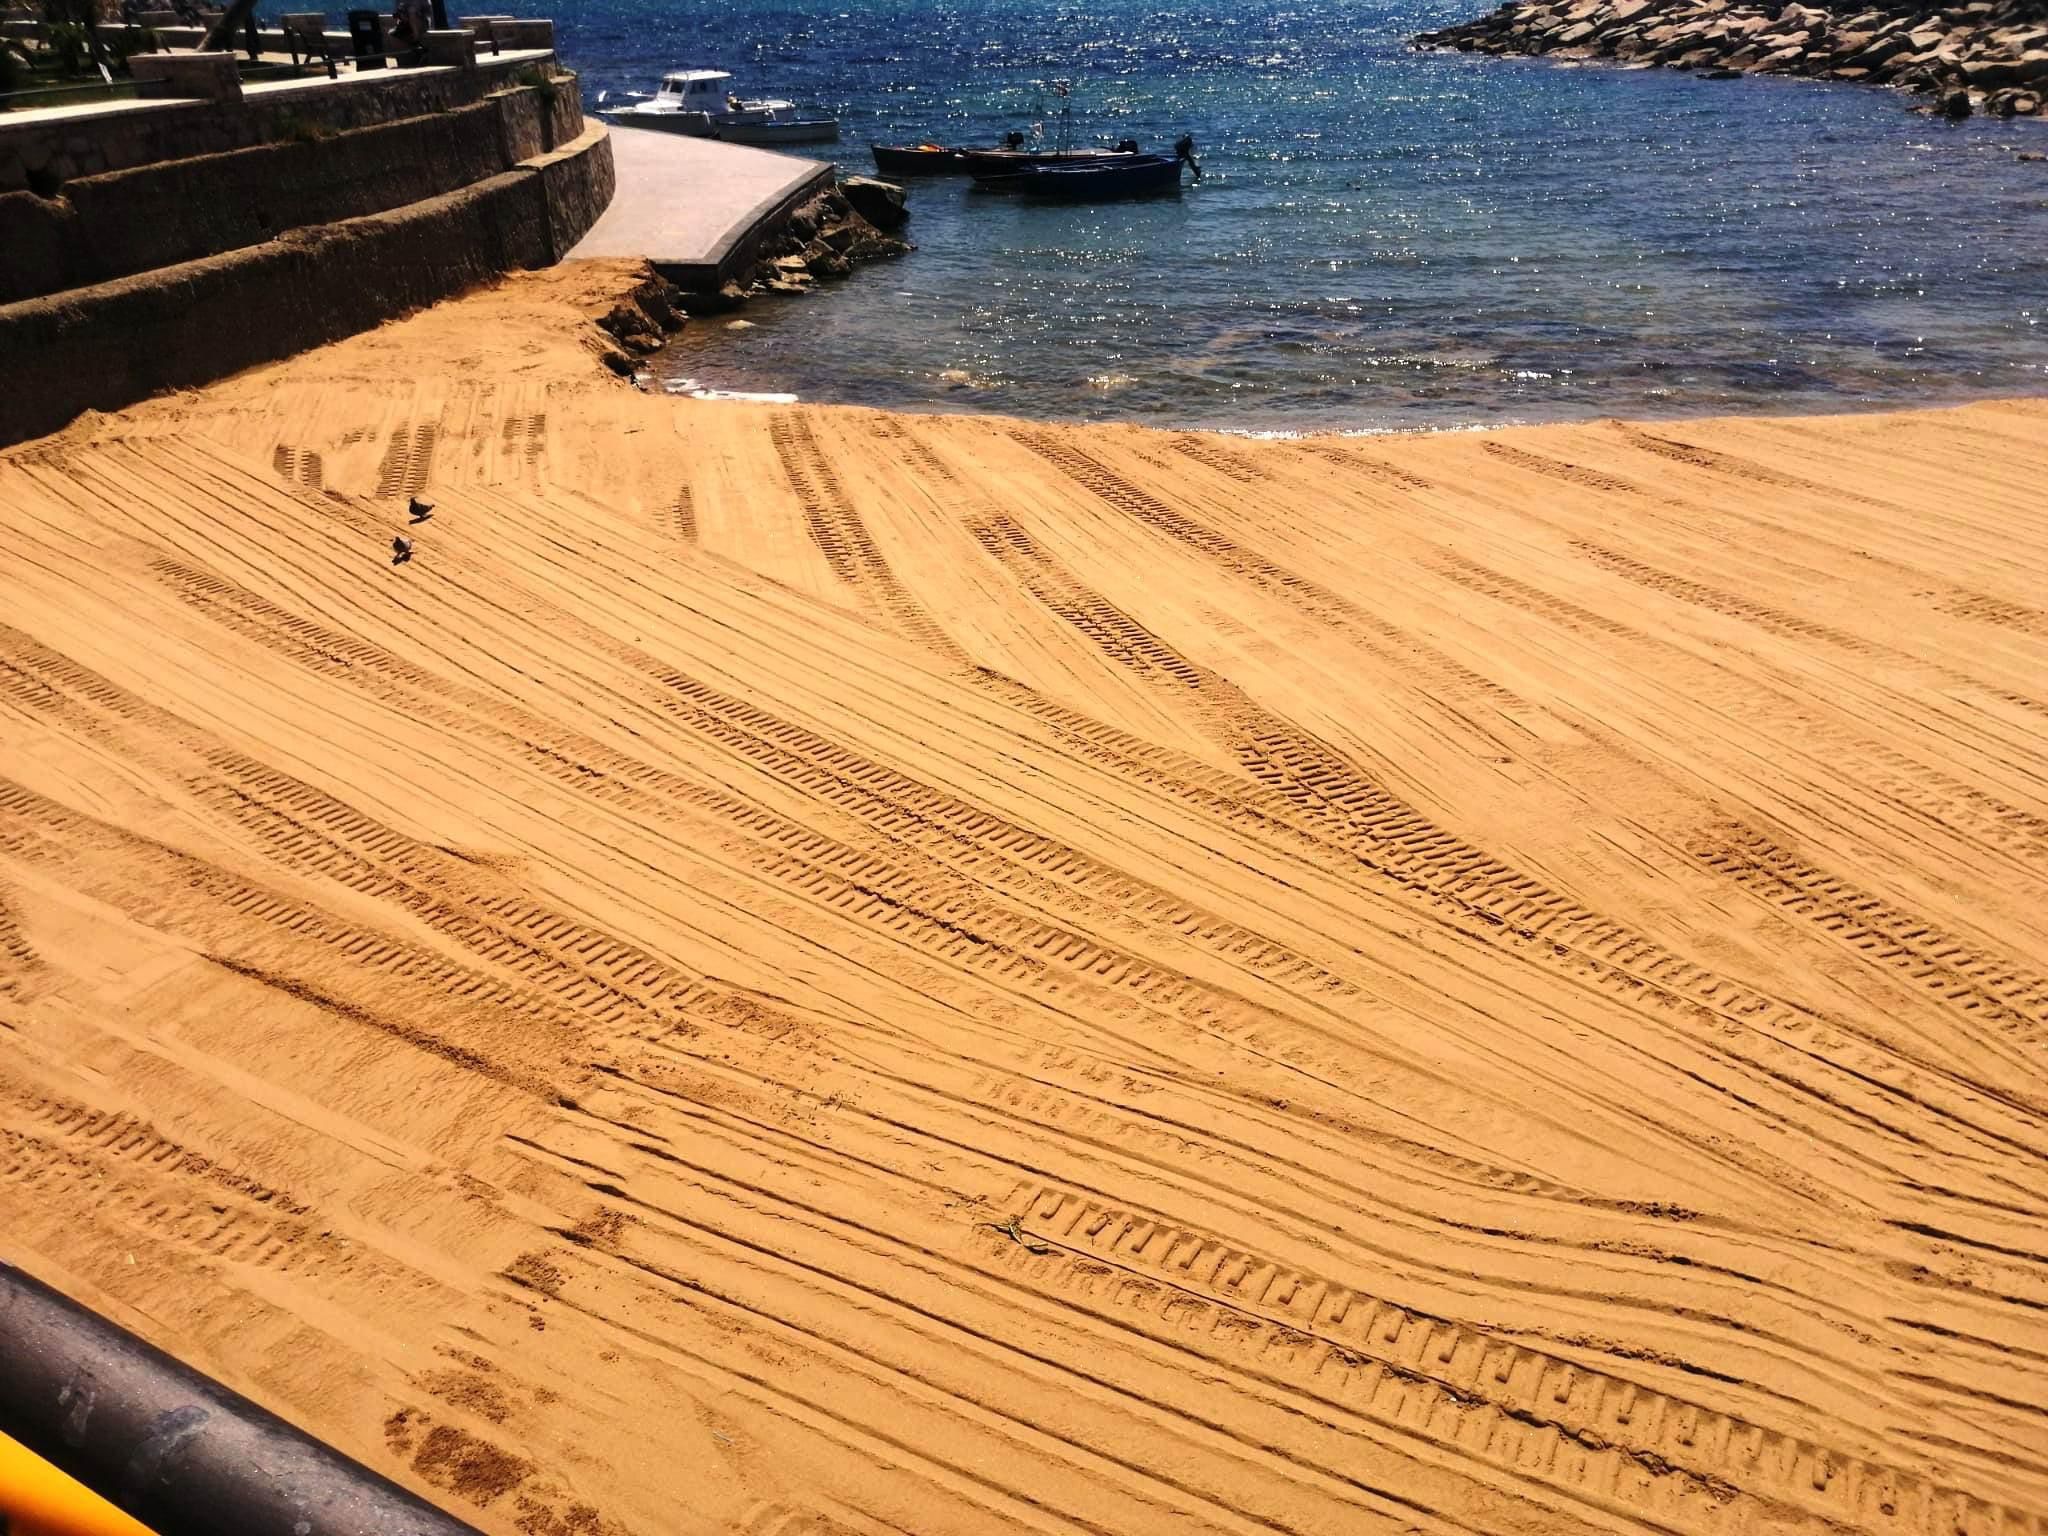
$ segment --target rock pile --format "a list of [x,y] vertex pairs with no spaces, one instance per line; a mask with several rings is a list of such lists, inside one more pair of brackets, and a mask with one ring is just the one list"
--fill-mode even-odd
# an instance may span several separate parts
[[604,334],[590,341],[604,365],[623,378],[633,376],[639,359],[665,346],[668,337],[686,325],[685,297],[674,285],[650,270],[645,278],[617,300],[604,315],[595,317],[596,329]]
[[1928,109],[1954,118],[1980,112],[2001,116],[2041,114],[2048,103],[2048,6],[2041,0],[1979,0],[1943,7],[1916,0],[1822,6],[1791,0],[1506,0],[1494,13],[1415,38],[1416,47],[1614,61],[1629,66],[1696,70],[1720,79],[1734,73],[1777,73],[1891,85],[1926,95]]
[[[714,293],[684,295],[682,303],[694,314],[727,311],[764,292],[797,293],[808,291],[817,279],[836,280],[848,276],[855,264],[904,254],[913,248],[901,238],[884,232],[849,199],[847,188],[835,186],[795,211],[775,237],[763,245],[753,266]],[[868,188],[886,188],[894,193],[893,208],[899,224],[908,214],[902,210],[902,190],[885,183],[868,182]],[[886,218],[885,199],[865,188],[856,188],[855,193]]]

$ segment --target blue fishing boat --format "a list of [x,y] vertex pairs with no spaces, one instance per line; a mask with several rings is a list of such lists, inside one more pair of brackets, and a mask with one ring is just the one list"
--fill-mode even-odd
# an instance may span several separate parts
[[995,190],[1016,191],[1033,197],[1079,201],[1107,201],[1177,192],[1181,187],[1180,160],[1163,155],[1127,155],[1103,162],[1072,161],[1031,165],[997,176],[976,178],[979,185]]
[[1093,158],[1046,161],[1015,166],[990,174],[976,172],[976,186],[993,191],[1011,191],[1049,200],[1084,201],[1111,201],[1177,193],[1181,187],[1181,166],[1190,165],[1198,182],[1202,171],[1193,158],[1193,138],[1184,135],[1172,156],[1128,153]]

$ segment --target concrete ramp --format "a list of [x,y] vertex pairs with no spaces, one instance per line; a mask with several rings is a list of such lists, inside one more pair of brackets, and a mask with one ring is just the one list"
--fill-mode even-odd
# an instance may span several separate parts
[[674,283],[691,290],[713,290],[747,264],[765,235],[793,210],[832,182],[833,167],[826,163],[740,145],[621,126],[611,135],[618,188],[608,209],[569,254],[570,258],[646,258]]

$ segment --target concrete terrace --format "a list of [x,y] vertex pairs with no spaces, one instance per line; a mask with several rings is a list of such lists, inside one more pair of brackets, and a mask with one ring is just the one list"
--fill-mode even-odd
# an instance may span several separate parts
[[[311,72],[295,77],[251,80],[240,83],[242,100],[253,103],[322,96],[341,90],[404,86],[420,80],[457,75],[458,66],[429,65],[358,72],[350,58],[336,59],[337,77],[331,79],[323,72]],[[135,95],[13,109],[0,118],[0,130],[20,130],[42,125],[129,115],[172,114],[191,111],[196,104],[188,97]],[[520,69],[545,65],[556,56],[551,48],[507,49],[480,57],[474,67],[509,79]],[[282,62],[266,54],[264,63]]]
[[570,258],[645,258],[673,282],[690,289],[716,288],[749,260],[763,236],[793,209],[830,185],[834,170],[830,164],[755,148],[623,126],[611,136],[618,190],[608,209],[569,254]]

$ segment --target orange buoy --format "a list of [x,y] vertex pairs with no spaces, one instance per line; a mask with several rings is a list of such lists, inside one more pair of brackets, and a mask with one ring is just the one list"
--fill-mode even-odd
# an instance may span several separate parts
[[12,1536],[155,1536],[147,1527],[8,1436],[0,1432],[0,1518],[0,1526]]

